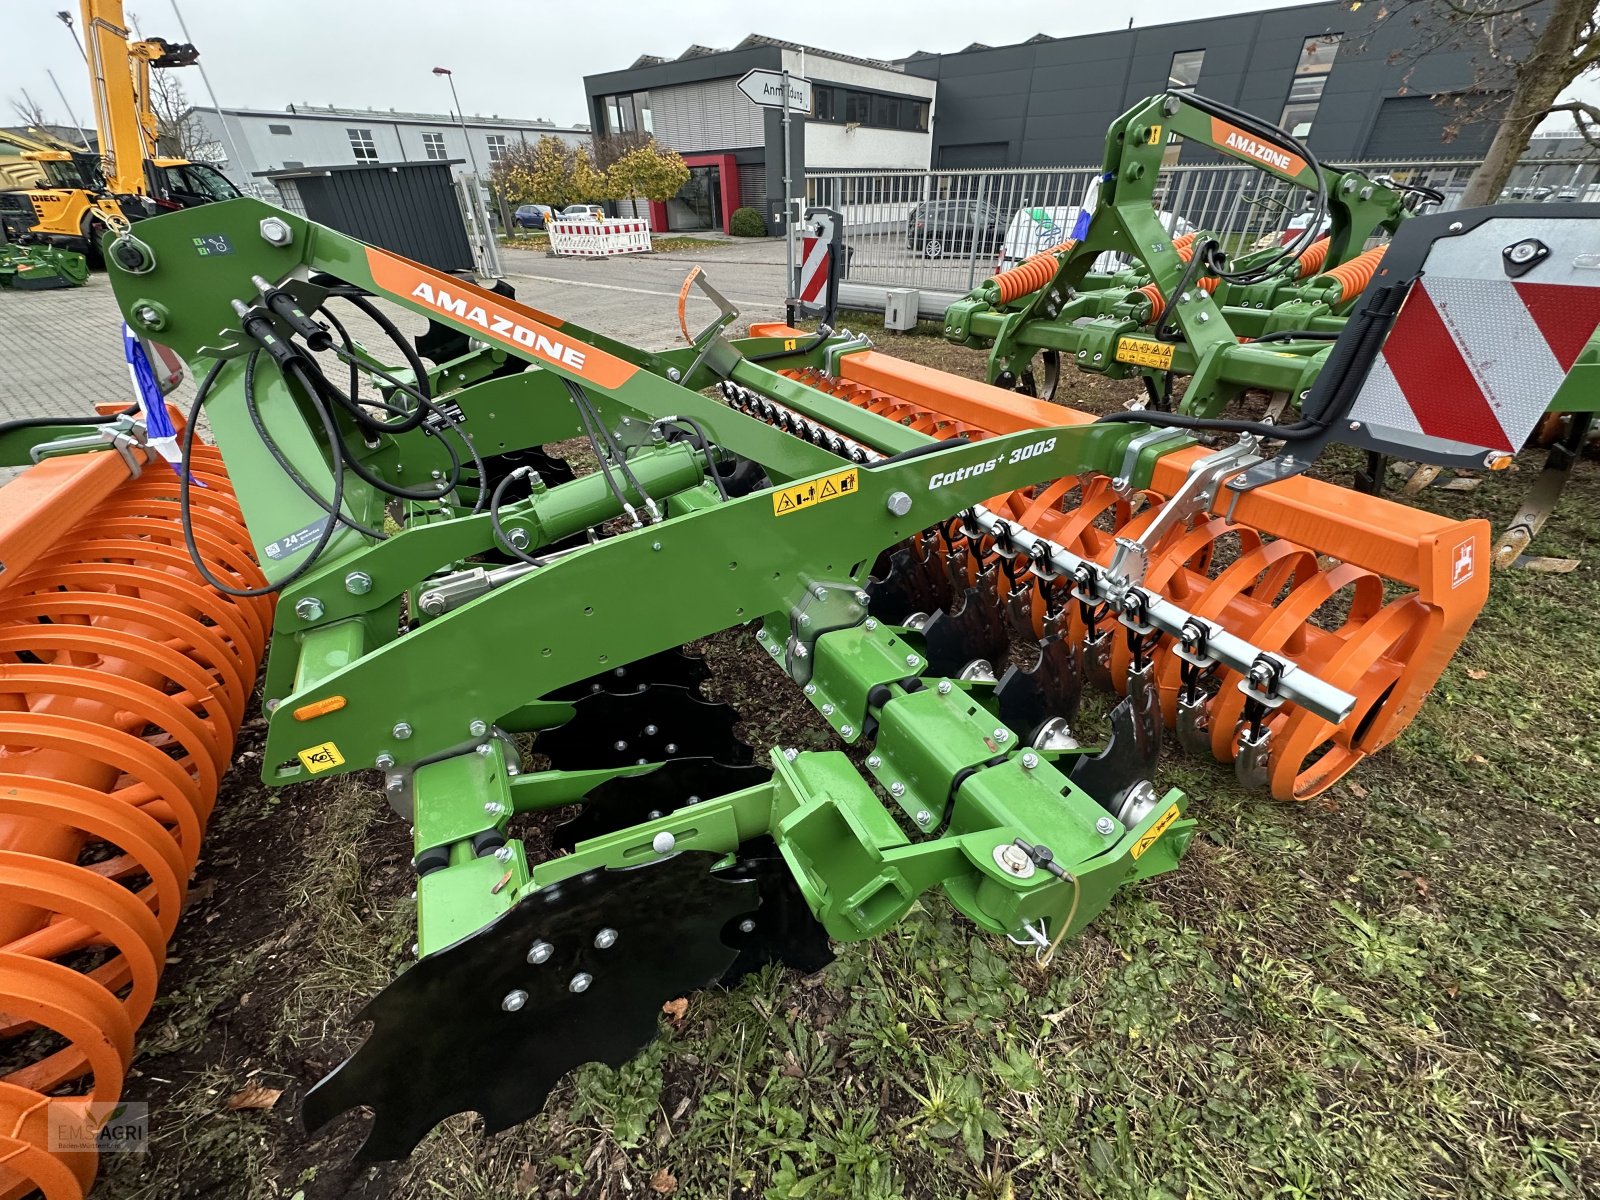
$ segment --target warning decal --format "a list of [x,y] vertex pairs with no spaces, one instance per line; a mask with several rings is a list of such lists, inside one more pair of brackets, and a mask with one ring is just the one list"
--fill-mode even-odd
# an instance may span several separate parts
[[1180,813],[1177,805],[1172,805],[1134,845],[1131,850],[1131,857],[1136,860],[1151,848],[1179,817]]
[[1115,357],[1117,361],[1134,365],[1164,369],[1170,368],[1174,354],[1175,344],[1151,341],[1129,337],[1121,337],[1118,341]]
[[858,470],[854,468],[775,490],[772,497],[775,516],[789,515],[839,497],[854,494],[858,488]]
[[297,752],[298,757],[305,767],[314,775],[343,765],[345,761],[334,742],[327,742]]

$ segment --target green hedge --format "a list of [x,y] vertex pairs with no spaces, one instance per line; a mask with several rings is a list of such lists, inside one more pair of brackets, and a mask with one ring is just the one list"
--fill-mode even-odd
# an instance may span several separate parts
[[731,235],[741,237],[763,237],[768,235],[765,221],[758,209],[751,207],[740,207],[732,214],[729,230]]

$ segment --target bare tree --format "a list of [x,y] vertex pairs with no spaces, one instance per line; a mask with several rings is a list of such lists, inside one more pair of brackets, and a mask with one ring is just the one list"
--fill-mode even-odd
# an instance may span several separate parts
[[[1467,122],[1497,116],[1496,130],[1484,160],[1469,182],[1461,201],[1464,206],[1491,203],[1499,196],[1539,123],[1554,111],[1571,113],[1584,140],[1600,149],[1600,108],[1562,94],[1578,79],[1600,70],[1600,6],[1593,0],[1390,0],[1380,8],[1373,29],[1397,20],[1407,20],[1414,29],[1406,50],[1390,57],[1415,64],[1431,53],[1444,50],[1473,50],[1474,85],[1463,93],[1440,99],[1452,113],[1447,138]],[[1348,0],[1350,9],[1360,8],[1360,0]]]
[[196,161],[213,161],[223,156],[220,144],[210,133],[207,127],[196,115],[181,81],[172,70],[152,70],[151,75],[151,107],[157,121],[156,152],[164,156]]
[[11,96],[9,102],[13,112],[25,126],[45,126],[50,124],[48,116],[42,106],[32,99],[26,91],[22,90],[20,96]]

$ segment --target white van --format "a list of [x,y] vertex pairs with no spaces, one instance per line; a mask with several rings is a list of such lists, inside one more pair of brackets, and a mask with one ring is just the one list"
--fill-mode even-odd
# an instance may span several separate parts
[[[1055,246],[1071,236],[1083,210],[1075,205],[1057,206],[1024,206],[1013,215],[1007,229],[995,268],[997,272],[1015,265],[1037,253]],[[1189,223],[1174,213],[1157,211],[1162,224],[1174,238],[1190,231]],[[1107,252],[1097,257],[1093,270],[1108,273],[1124,268],[1123,256]]]

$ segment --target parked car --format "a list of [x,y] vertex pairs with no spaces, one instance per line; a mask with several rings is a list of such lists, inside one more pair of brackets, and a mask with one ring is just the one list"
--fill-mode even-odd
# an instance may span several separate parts
[[[1055,247],[1070,237],[1078,222],[1082,211],[1078,205],[1029,206],[1020,209],[1012,215],[995,266],[996,272],[1017,265],[1034,254]],[[1126,256],[1108,250],[1096,258],[1092,270],[1102,273],[1112,273],[1127,265]],[[1171,212],[1159,209],[1155,212],[1163,227],[1175,237],[1190,232],[1189,222]]]
[[993,252],[1001,243],[1005,234],[1005,221],[994,207],[985,202],[969,200],[925,201],[913,207],[907,222],[907,248],[930,259],[943,257],[953,253],[975,249],[981,252]]
[[575,220],[587,220],[602,221],[606,218],[603,208],[595,204],[572,204],[563,209],[557,215],[559,219],[564,221]]
[[518,207],[513,214],[513,224],[520,228],[543,230],[546,226],[547,219],[553,216],[555,211],[551,206],[540,204],[525,204]]

